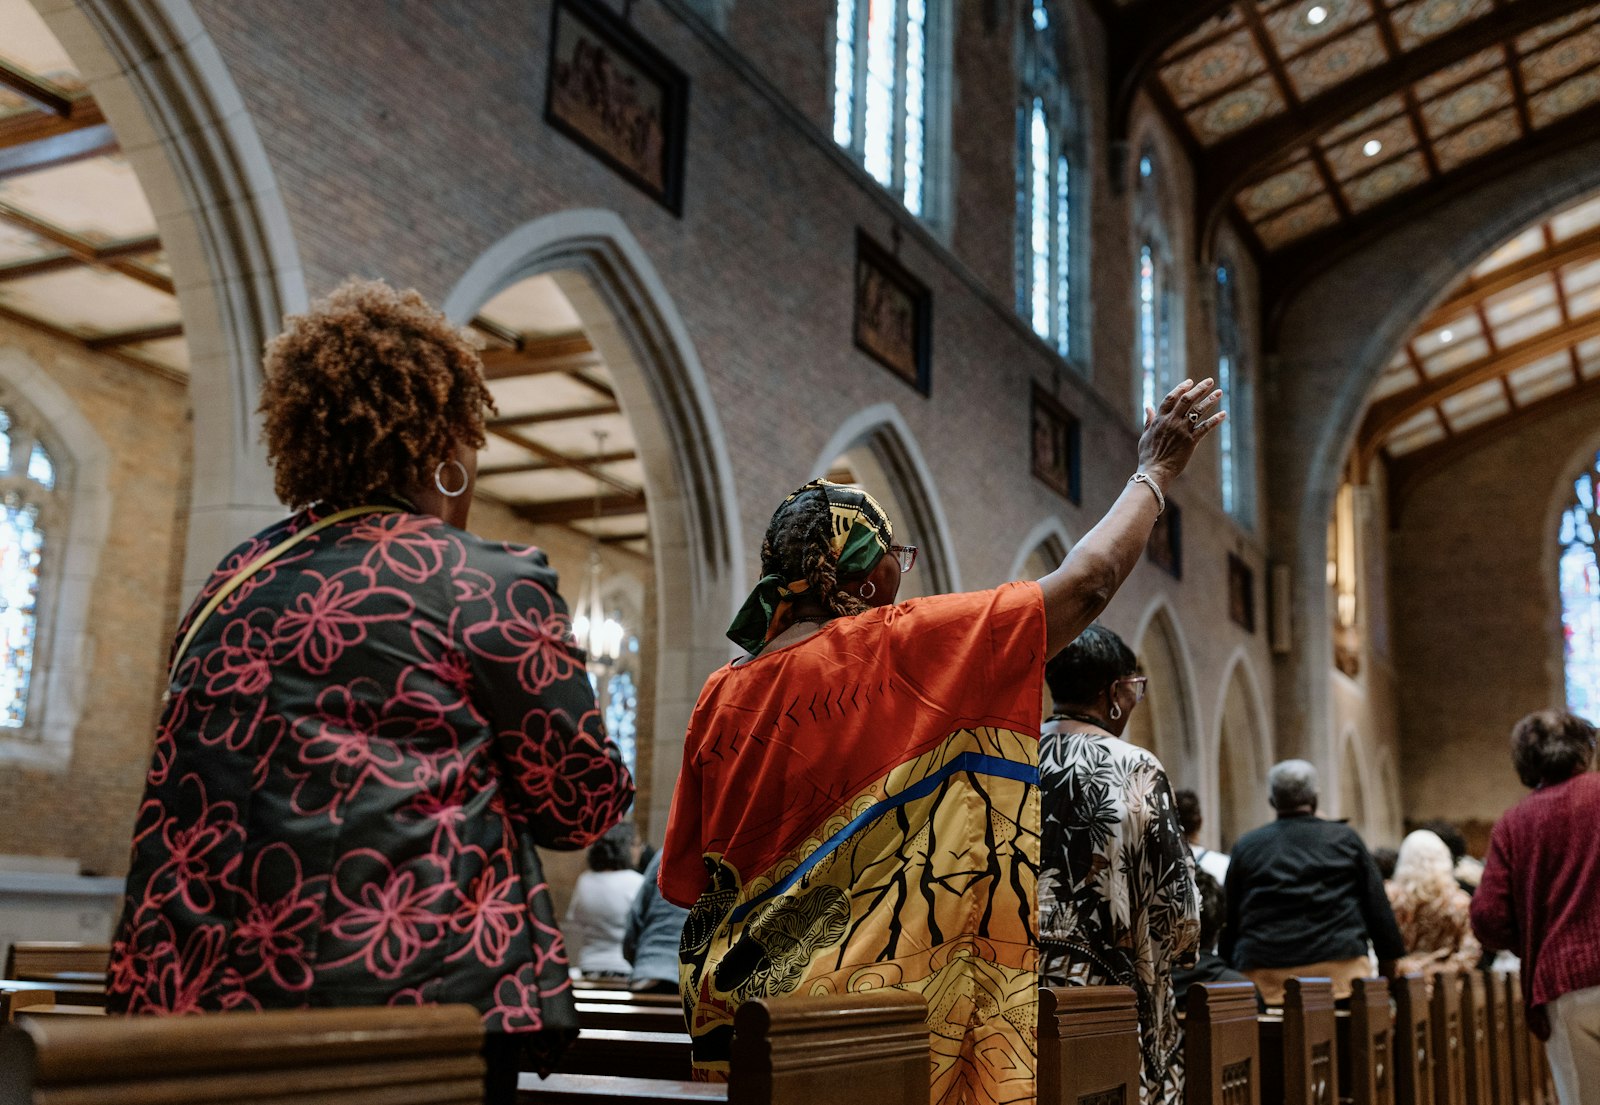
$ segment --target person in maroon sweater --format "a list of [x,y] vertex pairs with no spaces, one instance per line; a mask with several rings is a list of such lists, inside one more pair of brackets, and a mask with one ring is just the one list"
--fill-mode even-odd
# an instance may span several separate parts
[[1597,730],[1581,717],[1548,709],[1519,720],[1511,735],[1512,755],[1520,780],[1534,791],[1499,819],[1493,830],[1483,876],[1470,911],[1474,930],[1486,949],[1509,949],[1522,959],[1521,979],[1531,1029],[1549,1042],[1548,1053],[1562,1105],[1600,1101],[1600,835],[1600,775],[1591,772]]

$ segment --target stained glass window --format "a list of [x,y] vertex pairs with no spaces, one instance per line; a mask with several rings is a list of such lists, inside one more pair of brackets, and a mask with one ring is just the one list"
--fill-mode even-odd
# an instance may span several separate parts
[[1237,308],[1236,280],[1229,266],[1223,263],[1216,268],[1218,360],[1216,377],[1218,387],[1222,392],[1222,406],[1231,413],[1218,434],[1221,497],[1224,511],[1236,516],[1241,515],[1243,506],[1239,475],[1239,428],[1242,424],[1239,375],[1242,368],[1242,344]]
[[604,717],[607,732],[618,745],[630,773],[637,773],[637,714],[638,702],[636,682],[631,670],[623,669],[609,676],[606,686]]
[[38,507],[24,500],[13,491],[0,502],[0,728],[19,729],[26,720],[37,630],[36,615],[44,537],[39,525]]
[[31,450],[27,473],[28,478],[48,489],[53,489],[55,484],[55,472],[54,465],[48,453],[41,444],[36,442]]
[[1600,522],[1595,500],[1596,475],[1600,470],[1600,455],[1591,467],[1574,481],[1574,494],[1560,520],[1559,586],[1561,595],[1567,704],[1569,710],[1591,721],[1600,716],[1600,566],[1596,554],[1596,535]]
[[930,74],[930,0],[837,0],[833,83],[834,141],[851,151],[873,177],[897,195],[914,215],[926,214]]
[[1061,74],[1046,0],[1034,0],[1032,20],[1024,27],[1020,53],[1021,93],[1018,112],[1017,153],[1017,309],[1039,336],[1050,342],[1063,357],[1072,355],[1074,217],[1070,150],[1074,141],[1071,97]]
[[1147,149],[1140,157],[1138,195],[1136,199],[1136,221],[1139,227],[1140,241],[1136,277],[1137,281],[1136,358],[1138,377],[1138,409],[1135,416],[1142,424],[1145,408],[1153,408],[1175,382],[1174,355],[1175,309],[1168,242],[1157,187],[1157,165],[1153,153]]
[[1156,404],[1157,376],[1157,333],[1156,272],[1154,248],[1147,242],[1141,247],[1138,276],[1139,343],[1142,408],[1153,408]]

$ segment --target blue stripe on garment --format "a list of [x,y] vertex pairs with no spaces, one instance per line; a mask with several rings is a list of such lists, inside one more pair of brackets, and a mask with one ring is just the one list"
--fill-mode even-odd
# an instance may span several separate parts
[[786,877],[758,897],[735,908],[729,918],[736,923],[742,921],[751,911],[770,898],[785,893],[842,844],[869,823],[888,811],[931,794],[953,775],[959,773],[993,776],[1038,785],[1039,773],[1037,766],[974,752],[967,752],[959,755],[939,770],[862,812],[820,846]]

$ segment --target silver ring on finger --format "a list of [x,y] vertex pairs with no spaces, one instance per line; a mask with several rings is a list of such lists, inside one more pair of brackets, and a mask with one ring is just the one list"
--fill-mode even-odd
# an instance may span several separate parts
[[1201,415],[1196,411],[1192,410],[1187,414],[1187,418],[1191,426],[1198,426]]

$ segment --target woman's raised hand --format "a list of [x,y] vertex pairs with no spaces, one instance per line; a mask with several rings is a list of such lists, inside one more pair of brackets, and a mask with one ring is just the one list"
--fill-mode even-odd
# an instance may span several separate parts
[[1157,410],[1146,409],[1146,422],[1139,446],[1139,469],[1165,487],[1186,468],[1199,442],[1227,418],[1226,411],[1213,410],[1223,395],[1220,389],[1213,389],[1214,379],[1208,378],[1196,384],[1188,379],[1168,393]]

